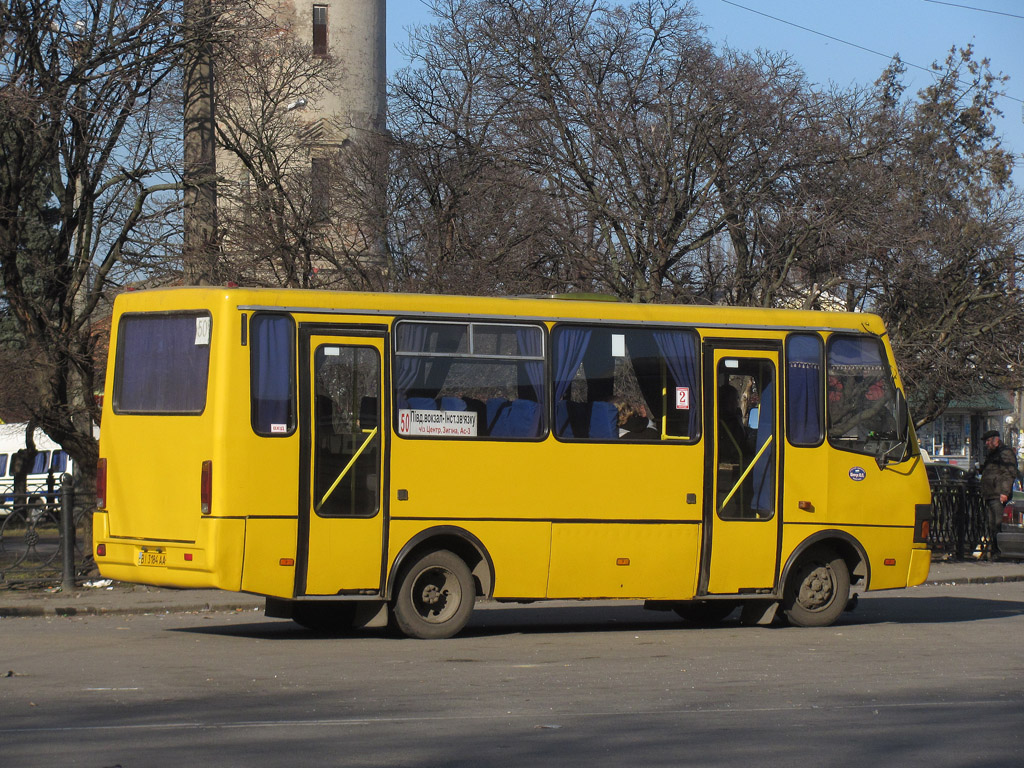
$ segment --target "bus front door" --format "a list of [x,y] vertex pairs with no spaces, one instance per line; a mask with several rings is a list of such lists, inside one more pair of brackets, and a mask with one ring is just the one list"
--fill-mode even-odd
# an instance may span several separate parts
[[[300,522],[300,555],[297,595],[367,594],[380,589],[384,545],[382,495],[383,418],[382,381],[383,338],[334,336],[302,333],[301,348],[308,367],[303,386],[306,395],[303,412],[304,452],[302,492],[305,510]],[[305,547],[305,557],[301,557],[302,543]]]
[[715,416],[706,427],[706,496],[701,585],[702,594],[731,594],[769,590],[774,586],[777,569],[779,528],[777,510],[780,444],[779,440],[778,387],[779,353],[776,349],[738,348],[724,341],[721,346],[707,347],[706,370],[715,377],[706,388],[707,412]]

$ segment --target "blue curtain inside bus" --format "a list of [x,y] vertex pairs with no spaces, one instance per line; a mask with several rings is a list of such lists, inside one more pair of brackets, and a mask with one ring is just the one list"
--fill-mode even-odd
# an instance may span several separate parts
[[291,433],[295,428],[294,359],[294,327],[291,318],[283,315],[265,314],[255,314],[250,323],[251,372],[251,420],[254,431],[261,435],[286,435]]
[[544,380],[543,345],[542,336],[535,327],[520,327],[516,329],[515,334],[520,354],[538,359],[525,361],[520,365],[518,373],[519,383],[519,398],[533,401],[537,403],[543,402]]
[[788,339],[786,347],[788,384],[787,395],[787,429],[789,441],[792,445],[814,446],[820,443],[824,435],[822,399],[823,385],[821,364],[822,354],[822,342],[820,336],[808,334],[794,334]]
[[653,337],[662,355],[675,383],[676,388],[687,388],[689,393],[688,424],[687,437],[695,437],[699,430],[699,410],[697,406],[700,401],[699,363],[696,334],[676,331],[655,331]]

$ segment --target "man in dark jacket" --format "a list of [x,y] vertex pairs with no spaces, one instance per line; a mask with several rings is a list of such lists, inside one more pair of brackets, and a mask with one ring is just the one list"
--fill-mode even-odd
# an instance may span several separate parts
[[1012,496],[1013,483],[1017,476],[1017,467],[1016,456],[1010,447],[1002,444],[999,432],[991,429],[982,435],[987,451],[987,456],[981,468],[981,494],[987,509],[990,527],[990,555],[993,560],[999,557],[997,539],[1005,506]]

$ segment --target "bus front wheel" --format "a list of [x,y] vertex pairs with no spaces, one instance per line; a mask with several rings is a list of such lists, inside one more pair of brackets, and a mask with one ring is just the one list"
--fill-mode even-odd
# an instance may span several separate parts
[[451,637],[463,629],[472,614],[475,597],[475,588],[473,578],[466,563],[451,551],[439,550],[422,555],[402,569],[392,607],[393,618],[399,630],[407,636],[422,639],[437,639]]
[[843,612],[849,600],[850,588],[850,576],[846,561],[831,549],[818,549],[805,554],[793,569],[787,581],[783,603],[784,613],[791,624],[804,627],[823,627],[832,625]]

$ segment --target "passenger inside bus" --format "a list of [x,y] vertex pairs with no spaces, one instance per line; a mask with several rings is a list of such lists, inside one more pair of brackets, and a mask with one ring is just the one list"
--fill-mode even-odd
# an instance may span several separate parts
[[719,464],[731,464],[735,467],[745,467],[748,462],[748,441],[743,422],[743,415],[740,405],[740,396],[737,390],[730,384],[722,384],[719,389]]
[[617,397],[614,399],[618,412],[617,422],[619,439],[628,440],[656,440],[660,439],[659,431],[648,417],[646,408],[643,404]]

